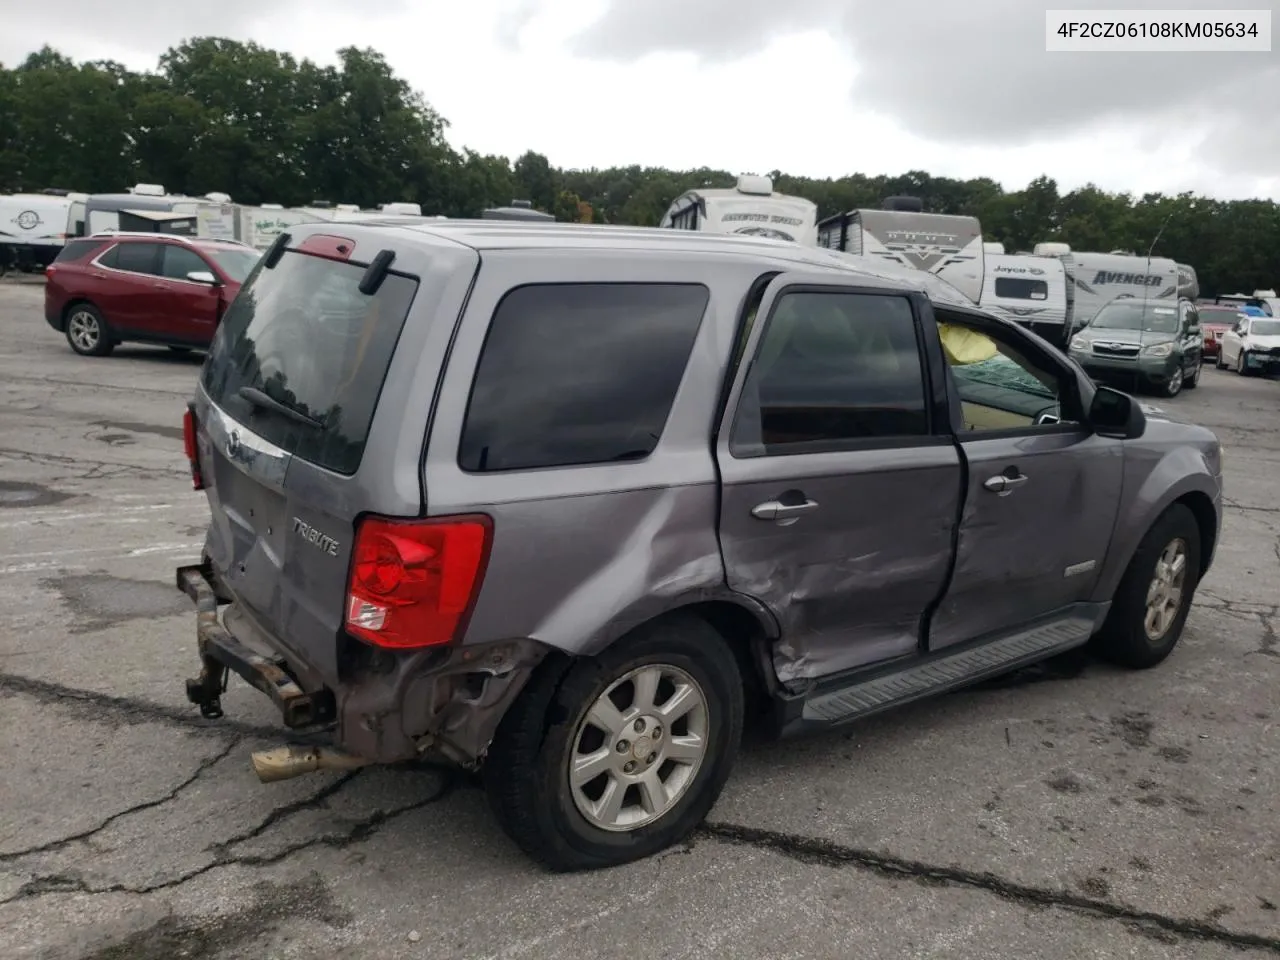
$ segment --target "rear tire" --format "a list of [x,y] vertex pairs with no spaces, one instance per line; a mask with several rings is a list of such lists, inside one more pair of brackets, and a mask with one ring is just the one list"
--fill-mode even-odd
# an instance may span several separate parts
[[65,327],[65,336],[72,350],[82,356],[104,357],[111,353],[115,345],[111,330],[97,308],[87,303],[77,303],[68,310]]
[[1090,643],[1098,656],[1117,665],[1133,669],[1147,669],[1160,663],[1168,657],[1180,639],[1199,578],[1200,534],[1194,515],[1183,504],[1174,504],[1159,517],[1141,541],[1114,595],[1111,609],[1102,628]]
[[[642,627],[598,657],[576,661],[567,670],[545,669],[536,674],[503,719],[482,770],[490,804],[505,833],[529,856],[556,872],[615,866],[647,857],[687,837],[702,821],[721,792],[735,760],[743,726],[744,692],[737,661],[723,638],[709,625],[695,617],[671,616]],[[685,714],[673,711],[677,698],[690,708]],[[570,775],[575,769],[584,771],[575,784]]]

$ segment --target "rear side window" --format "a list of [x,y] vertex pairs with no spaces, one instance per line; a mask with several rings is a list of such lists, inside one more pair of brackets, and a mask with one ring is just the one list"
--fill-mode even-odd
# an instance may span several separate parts
[[925,436],[929,431],[924,376],[913,311],[907,297],[877,294],[799,291],[780,295],[770,316],[745,381],[730,440],[730,452],[736,457],[832,452],[873,444],[885,445],[885,440]]
[[[290,251],[271,270],[256,266],[219,325],[201,378],[207,393],[222,410],[269,441],[312,463],[340,474],[351,475],[359,468],[373,414],[399,337],[419,283],[413,278],[390,272],[373,295],[363,294],[357,289],[366,265],[342,262]],[[307,424],[255,406],[240,392],[249,386],[317,423]]]
[[481,472],[630,461],[647,458],[659,442],[710,296],[701,284],[551,284],[520,287],[508,293],[497,307],[482,351],[463,428],[458,464],[466,471]]
[[155,275],[159,273],[159,262],[161,250],[161,244],[144,242],[140,243],[122,243],[117,246],[113,262],[109,265],[119,270],[143,274]]
[[995,282],[995,296],[1004,299],[1015,299],[1046,300],[1048,296],[1048,286],[1046,281],[1025,278],[1003,277],[996,277]]
[[89,239],[67,241],[53,262],[61,264],[84,261],[103,248],[104,244],[103,240]]

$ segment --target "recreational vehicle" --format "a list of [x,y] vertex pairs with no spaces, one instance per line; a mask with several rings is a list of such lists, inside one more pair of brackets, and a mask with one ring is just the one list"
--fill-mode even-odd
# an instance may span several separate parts
[[1017,322],[1057,345],[1064,345],[1068,311],[1066,271],[1060,259],[1027,255],[1007,255],[1000,244],[986,244],[985,275],[980,302],[982,307],[999,316]]
[[765,176],[741,175],[733,188],[700,188],[688,191],[675,198],[659,223],[661,228],[748,235],[815,246],[817,242],[816,232],[817,206],[807,199],[774,192],[772,178]]
[[1066,272],[1068,307],[1064,335],[1067,340],[1072,333],[1087,325],[1104,305],[1120,297],[1129,297],[1147,300],[1177,300],[1189,286],[1186,275],[1173,260],[1167,258],[1147,257],[1123,253],[1104,253],[1073,251],[1065,243],[1039,243],[1034,246],[1034,256],[1057,258]]
[[817,245],[856,255],[891,260],[912,268],[932,273],[947,281],[975,304],[981,301],[984,283],[984,247],[980,223],[975,217],[924,213],[920,199],[909,197],[892,197],[885,201],[882,209],[858,209],[826,218],[817,227]]
[[555,215],[533,209],[531,201],[514,199],[509,206],[484,209],[481,214],[481,219],[487,219],[544,222],[555,222]]
[[0,272],[10,266],[28,272],[41,270],[55,259],[68,238],[84,234],[85,194],[51,189],[40,192],[0,195]]
[[[226,194],[212,194],[207,197],[194,197],[167,194],[163,185],[139,183],[122,194],[90,194],[85,201],[85,233],[94,234],[109,231],[139,231],[187,233],[185,226],[175,227],[185,217],[194,221],[194,234],[215,239],[237,239],[235,208]],[[159,213],[177,214],[175,218],[157,217]]]
[[402,216],[422,218],[420,204],[408,202],[394,202],[382,204],[375,210],[362,210],[355,204],[332,204],[326,201],[314,201],[310,206],[287,208],[277,203],[264,203],[259,206],[239,206],[236,238],[260,250],[267,250],[280,233],[295,225],[325,221],[346,222]]

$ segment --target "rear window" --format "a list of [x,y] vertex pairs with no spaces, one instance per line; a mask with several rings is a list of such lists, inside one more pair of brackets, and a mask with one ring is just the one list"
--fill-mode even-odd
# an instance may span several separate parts
[[[225,412],[271,442],[316,465],[347,476],[357,471],[386,373],[419,283],[414,279],[390,272],[373,295],[364,295],[357,289],[366,266],[287,251],[272,270],[255,267],[219,325],[201,379],[211,399]],[[254,406],[240,392],[249,386],[305,416],[319,421],[318,425],[301,424],[283,415]]]
[[495,312],[479,362],[464,425],[458,462],[464,471],[481,472],[642,460],[658,445],[710,296],[706,287],[696,284],[550,284],[519,287],[506,295]]
[[102,249],[105,241],[98,239],[69,240],[55,258],[54,263],[62,264],[86,260],[93,254]]
[[995,294],[998,298],[1009,299],[1047,300],[1048,295],[1048,287],[1047,282],[1040,280],[1034,280],[1025,278],[997,277],[995,281]]

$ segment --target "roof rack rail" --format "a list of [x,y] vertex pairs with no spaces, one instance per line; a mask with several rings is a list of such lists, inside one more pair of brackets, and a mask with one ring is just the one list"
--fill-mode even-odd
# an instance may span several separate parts
[[238,239],[163,233],[151,231],[130,231],[108,228],[90,234],[87,238],[114,237],[127,237],[154,238],[159,237],[184,242],[205,242],[226,243],[252,248],[251,244]]

